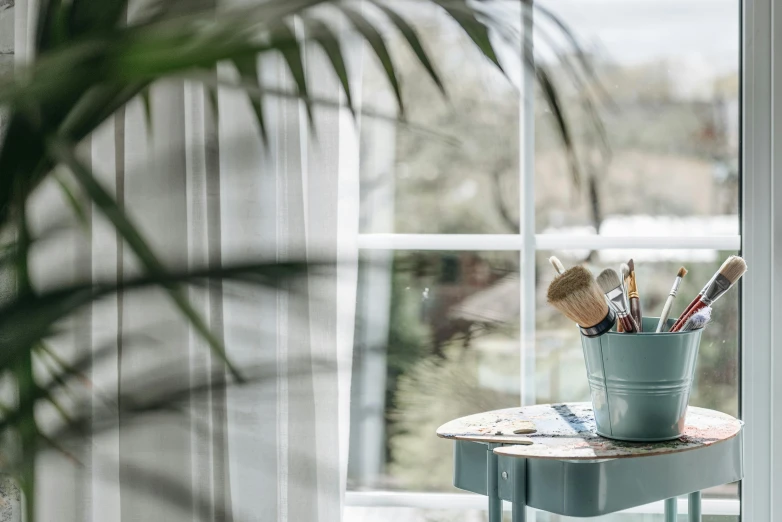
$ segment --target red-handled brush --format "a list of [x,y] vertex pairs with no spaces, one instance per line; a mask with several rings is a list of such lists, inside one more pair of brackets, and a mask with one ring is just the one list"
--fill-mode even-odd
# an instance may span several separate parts
[[[719,271],[706,283],[706,284],[698,294],[688,305],[685,309],[681,312],[680,317],[687,315],[690,311],[698,302],[700,298],[706,291],[709,287]],[[727,263],[731,262],[731,260],[738,256],[729,256],[723,263],[720,268],[720,271],[725,267]],[[679,320],[677,319],[673,326],[675,327],[679,324]]]
[[731,256],[722,266],[718,272],[713,278],[705,290],[696,300],[695,304],[691,306],[687,312],[682,314],[676,323],[669,332],[676,332],[680,331],[689,318],[702,309],[712,305],[718,299],[723,295],[743,276],[747,269],[746,263],[741,257],[735,256]]

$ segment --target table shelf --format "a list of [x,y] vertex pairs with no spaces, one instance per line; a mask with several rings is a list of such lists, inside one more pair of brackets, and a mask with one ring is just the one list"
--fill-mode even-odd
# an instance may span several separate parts
[[[743,476],[743,440],[742,423],[729,415],[700,408],[689,408],[683,438],[661,443],[628,443],[603,438],[595,434],[590,403],[570,403],[563,405],[541,405],[488,412],[453,420],[438,429],[438,436],[454,440],[454,484],[457,488],[489,496],[490,521],[499,520],[502,499],[514,503],[514,522],[522,522],[524,506],[573,517],[593,517],[683,495],[690,495],[690,521],[700,521],[700,490],[740,480]],[[514,435],[520,425],[528,426],[531,420],[536,432]],[[667,502],[666,511],[670,517],[676,503]],[[526,443],[520,446],[513,443],[514,437]]]

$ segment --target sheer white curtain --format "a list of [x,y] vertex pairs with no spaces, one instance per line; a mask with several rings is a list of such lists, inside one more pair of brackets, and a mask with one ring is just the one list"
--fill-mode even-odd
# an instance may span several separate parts
[[[218,115],[201,85],[185,81],[166,81],[151,90],[151,121],[138,99],[108,120],[84,147],[84,154],[104,185],[128,211],[168,266],[213,267],[251,259],[332,261],[331,268],[277,290],[215,282],[189,291],[191,300],[226,345],[229,356],[239,368],[255,368],[266,376],[241,387],[215,384],[185,399],[183,411],[136,422],[121,407],[116,415],[117,427],[94,437],[79,455],[83,468],[52,452],[39,459],[38,519],[108,521],[339,521],[346,480],[350,371],[357,268],[358,126],[346,110],[317,109],[315,125],[309,127],[302,104],[291,99],[265,98],[264,107],[268,120],[268,146],[263,144],[246,94],[226,88],[220,90]],[[96,355],[92,372],[95,411],[106,412],[100,396],[139,388],[161,367],[177,369],[171,377],[193,385],[213,380],[223,367],[162,293],[122,293],[97,305],[71,322],[73,335],[56,341],[54,347],[70,358],[91,349]],[[134,257],[96,209],[90,214],[91,234],[45,245],[35,255],[36,276],[42,286],[84,277],[124,279],[139,271]],[[339,84],[319,51],[309,50],[306,59],[314,96],[340,100]],[[33,5],[16,1],[16,52],[22,60],[29,47]],[[264,83],[292,87],[282,60],[269,56],[259,63]],[[44,216],[58,196],[54,187],[44,187],[34,202],[35,214]],[[352,54],[351,73],[360,78],[359,47],[345,46]]]

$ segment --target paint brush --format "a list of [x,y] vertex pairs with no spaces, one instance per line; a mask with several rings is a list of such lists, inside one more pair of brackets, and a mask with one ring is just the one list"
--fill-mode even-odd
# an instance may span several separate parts
[[589,271],[581,266],[574,266],[556,277],[549,286],[547,294],[547,301],[571,320],[578,324],[582,334],[588,337],[597,337],[609,331],[614,325],[616,321],[616,315],[614,311],[608,304],[603,294]]
[[667,322],[673,302],[674,301],[683,278],[688,272],[685,267],[681,267],[678,272],[668,297],[664,305],[656,330],[656,332],[662,332]]
[[627,296],[629,303],[631,316],[635,319],[639,332],[643,331],[642,322],[642,315],[640,298],[637,287],[636,274],[634,268],[634,263],[633,259],[628,260],[629,276],[629,285],[627,288]]
[[622,324],[625,332],[631,333],[639,331],[637,325],[629,312],[629,307],[623,291],[621,282],[619,276],[615,270],[609,268],[602,271],[597,278],[597,284],[602,290],[616,312],[619,320]]
[[627,263],[622,263],[620,266],[620,272],[622,279],[623,287],[627,297],[627,288],[629,285],[630,269]]
[[700,310],[692,315],[683,326],[680,331],[689,331],[701,329],[707,325],[711,318],[712,307],[708,306]]
[[564,274],[566,270],[564,266],[559,259],[555,256],[551,256],[548,260],[557,272],[560,275]]
[[[625,263],[620,264],[620,272],[622,279],[622,288],[627,301],[627,289],[629,285],[629,266]],[[625,332],[621,322],[617,322],[617,332]]]
[[747,269],[746,262],[740,257],[736,256],[732,256],[720,269],[710,283],[703,294],[697,298],[697,302],[690,309],[687,313],[682,315],[671,330],[671,332],[675,332],[680,331],[689,318],[700,310],[711,305],[731,288],[743,275]]
[[[716,276],[719,272],[719,269],[705,285],[702,289],[697,295],[688,305],[682,312],[679,317],[685,316],[698,301],[699,299],[705,292]],[[736,256],[729,256],[723,263],[720,268],[721,271],[726,265],[729,262]],[[676,326],[679,320],[673,325]]]

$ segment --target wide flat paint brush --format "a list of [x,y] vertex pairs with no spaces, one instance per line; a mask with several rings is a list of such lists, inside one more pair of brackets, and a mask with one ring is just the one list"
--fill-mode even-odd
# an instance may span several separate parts
[[616,312],[618,319],[622,324],[625,332],[629,333],[638,332],[638,327],[635,321],[629,313],[629,307],[622,288],[622,284],[619,276],[615,270],[609,268],[602,271],[597,278],[597,284],[602,290]]

